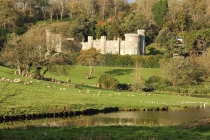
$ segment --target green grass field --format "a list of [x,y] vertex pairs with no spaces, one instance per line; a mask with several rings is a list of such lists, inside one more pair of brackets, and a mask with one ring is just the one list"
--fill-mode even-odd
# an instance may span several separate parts
[[183,125],[175,126],[123,126],[117,125],[119,126],[96,126],[86,127],[82,126],[60,127],[37,127],[39,128],[34,127],[25,129],[20,129],[0,130],[0,137],[4,140],[21,140],[25,139],[30,140],[210,140],[210,129],[207,125],[200,127],[184,129]]
[[69,67],[68,74],[69,75],[56,75],[51,73],[47,73],[46,77],[54,78],[62,81],[66,81],[68,77],[69,78],[70,78],[73,83],[81,84],[83,82],[87,85],[93,85],[97,83],[97,79],[101,74],[106,73],[113,76],[117,79],[118,79],[120,83],[135,83],[136,81],[136,77],[142,76],[142,80],[144,80],[148,78],[153,75],[159,76],[163,76],[163,75],[160,69],[156,68],[153,69],[149,68],[137,68],[139,69],[131,68],[112,67],[103,67],[101,66],[93,67],[93,73],[91,79],[86,79],[87,76],[89,72],[90,67],[86,66],[71,66],[73,67]]
[[[78,84],[84,81],[84,85],[81,85],[77,88],[70,86],[66,83],[60,84],[56,82],[49,82],[32,79],[28,79],[23,77],[20,77],[22,81],[20,83],[6,82],[0,82],[1,98],[2,98],[7,94],[17,93],[21,93],[20,95],[12,97],[13,98],[7,100],[0,104],[1,107],[0,114],[4,115],[25,114],[42,112],[65,111],[68,107],[68,110],[80,110],[80,111],[91,108],[98,109],[102,109],[105,107],[118,107],[122,110],[141,110],[151,108],[160,108],[165,106],[169,106],[169,109],[179,109],[188,106],[199,106],[204,104],[208,105],[209,99],[201,98],[196,98],[188,96],[182,96],[180,97],[175,94],[171,95],[164,94],[160,92],[147,93],[147,96],[141,95],[144,93],[138,92],[121,91],[117,90],[115,91],[109,90],[96,88],[97,77],[101,74],[105,72],[110,74],[114,76],[122,83],[132,83],[136,73],[142,73],[142,79],[145,79],[152,75],[161,75],[161,71],[158,69],[140,69],[138,72],[134,69],[128,68],[122,68],[98,67],[94,67],[94,71],[91,79],[86,79],[86,75],[89,71],[89,67],[76,66],[69,69],[69,75],[57,75],[49,74],[45,76],[52,77],[58,80],[64,81],[68,78],[71,78],[72,82]],[[16,76],[12,75],[13,71],[9,68],[1,67],[1,72],[0,77],[4,77],[12,79],[17,78]],[[31,81],[31,84],[27,85],[23,84],[27,81]],[[103,93],[98,93],[101,91]]]
[[[134,83],[136,75],[141,76],[143,81],[152,75],[163,76],[160,69],[137,69],[139,70],[128,68],[94,67],[94,71],[91,79],[85,79],[89,71],[89,67],[77,66],[69,68],[69,75],[56,75],[48,73],[45,77],[54,78],[61,81],[66,81],[67,77],[71,79],[72,83],[80,85],[76,88],[66,83],[60,84],[56,82],[49,82],[21,77],[13,76],[13,70],[5,67],[0,67],[0,78],[5,77],[10,79],[21,78],[21,83],[7,82],[0,82],[0,99],[4,98],[6,94],[19,93],[21,94],[10,98],[1,103],[0,104],[0,115],[14,115],[49,112],[70,111],[80,110],[81,111],[89,108],[100,109],[107,107],[118,107],[122,110],[141,110],[150,108],[154,108],[166,106],[169,106],[169,109],[182,109],[187,106],[194,106],[209,105],[209,99],[203,98],[198,98],[187,96],[178,96],[175,94],[166,94],[159,92],[148,93],[145,97],[142,92],[115,91],[97,88],[96,85],[98,76],[103,73],[107,73],[115,77],[122,83]],[[15,140],[26,139],[35,140],[46,139],[55,140],[59,139],[66,140],[72,139],[77,140],[108,140],[112,139],[131,140],[156,140],[160,139],[171,140],[177,139],[184,140],[200,139],[205,140],[210,139],[210,131],[208,124],[200,127],[185,129],[181,125],[177,126],[107,126],[94,126],[88,127],[80,126],[58,127],[31,127],[26,124],[20,129],[12,129],[12,122],[5,127],[3,123],[0,128],[0,138],[6,140],[14,139]],[[32,84],[26,85],[23,83],[30,80]],[[84,83],[84,86],[79,84]],[[103,93],[99,93],[100,90]]]

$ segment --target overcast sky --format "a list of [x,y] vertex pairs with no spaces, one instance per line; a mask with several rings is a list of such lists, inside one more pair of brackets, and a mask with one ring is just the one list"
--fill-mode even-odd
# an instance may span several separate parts
[[128,0],[129,3],[135,2],[137,0]]

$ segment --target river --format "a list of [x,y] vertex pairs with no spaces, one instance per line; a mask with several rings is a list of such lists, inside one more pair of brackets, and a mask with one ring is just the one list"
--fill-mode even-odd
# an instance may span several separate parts
[[129,111],[121,112],[105,113],[101,113],[94,115],[88,116],[84,116],[84,115],[72,117],[62,118],[48,118],[37,120],[27,120],[21,121],[5,122],[0,124],[0,128],[21,128],[35,126],[50,127],[57,126],[55,127],[66,126],[85,126],[106,125],[177,125],[179,124],[191,122],[201,118],[208,117],[210,117],[210,107],[198,107],[194,108],[188,108],[183,110],[169,111]]

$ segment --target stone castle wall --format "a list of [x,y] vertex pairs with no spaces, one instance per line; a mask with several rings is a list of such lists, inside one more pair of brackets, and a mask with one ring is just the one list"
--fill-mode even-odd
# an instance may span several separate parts
[[53,34],[51,31],[47,30],[46,31],[46,42],[47,50],[47,54],[51,53],[49,52],[53,50],[57,52],[61,52],[62,51],[61,48],[62,42],[61,44],[62,40],[62,35],[60,34]]
[[81,42],[82,48],[82,50],[86,50],[91,48],[92,47],[96,48],[96,49],[101,51],[102,54],[108,53],[125,55],[127,54],[131,55],[135,55],[139,54],[140,55],[144,55],[146,52],[145,34],[145,30],[139,30],[138,29],[137,34],[125,34],[125,40],[120,40],[119,38],[116,40],[106,40],[106,36],[101,36],[101,39],[93,40],[93,37],[91,36],[88,37],[88,42]]
[[[81,42],[81,44],[82,50],[86,50],[91,48],[92,47],[96,48],[96,49],[101,51],[102,54],[110,53],[112,54],[116,54],[127,55],[125,54],[134,55],[144,55],[146,52],[145,34],[145,30],[137,30],[137,34],[125,34],[125,40],[120,40],[119,38],[116,40],[108,40],[107,41],[106,36],[101,36],[101,39],[93,40],[93,38],[92,36],[88,36],[88,42]],[[59,34],[54,34],[48,30],[46,30],[46,38],[47,50],[49,50],[49,51],[53,49],[57,52],[61,52],[62,51],[61,48],[62,36]]]

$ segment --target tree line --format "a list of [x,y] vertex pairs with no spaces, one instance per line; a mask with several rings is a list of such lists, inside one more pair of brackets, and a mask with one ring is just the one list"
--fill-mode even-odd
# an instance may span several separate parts
[[[23,34],[33,25],[40,21],[46,21],[50,22],[59,21],[71,21],[77,24],[87,24],[86,29],[87,34],[83,34],[82,37],[78,35],[76,38],[80,39],[87,38],[87,35],[91,35],[95,38],[100,38],[101,35],[106,35],[110,39],[118,37],[123,38],[125,33],[136,33],[137,29],[147,29],[147,44],[155,41],[159,43],[164,43],[159,40],[155,40],[156,36],[163,30],[168,29],[167,32],[172,32],[173,36],[180,35],[187,35],[184,33],[209,28],[210,5],[208,0],[158,0],[138,0],[134,3],[129,3],[123,0],[0,0],[0,15],[1,13],[0,22],[0,34],[1,38],[0,40],[1,46],[7,38],[5,37],[8,32],[14,32],[17,34]],[[81,20],[77,20],[79,16]],[[76,30],[74,35],[77,33]]]
[[[35,75],[43,75],[49,70],[56,65],[66,65],[73,64],[90,65],[94,65],[119,66],[125,66],[134,67],[137,63],[142,65],[142,67],[161,67],[169,77],[167,80],[173,87],[180,86],[201,85],[208,81],[209,71],[206,63],[201,63],[197,60],[208,61],[209,54],[206,53],[210,44],[210,31],[209,26],[210,18],[210,0],[138,0],[134,3],[129,3],[125,0],[0,0],[0,63],[19,69],[16,74],[26,76],[35,70]],[[80,51],[80,47],[79,42],[83,41],[87,41],[88,36],[92,36],[97,40],[103,35],[107,36],[108,41],[118,38],[124,39],[124,33],[135,33],[139,29],[146,29],[146,40],[149,52],[146,54],[152,56],[123,56],[107,54],[103,55],[90,54],[87,52]],[[46,56],[47,49],[45,37],[45,30],[49,28],[52,32],[62,34],[63,53],[59,53],[52,49]],[[171,59],[174,53],[183,55],[182,59]],[[68,41],[63,38],[74,38],[74,41]],[[177,40],[180,36],[184,40],[181,43]],[[159,78],[149,80],[156,83]],[[177,69],[178,64],[181,66]]]

